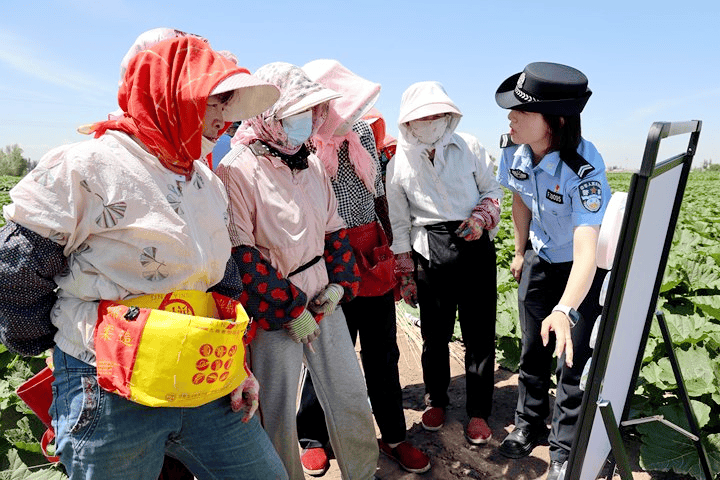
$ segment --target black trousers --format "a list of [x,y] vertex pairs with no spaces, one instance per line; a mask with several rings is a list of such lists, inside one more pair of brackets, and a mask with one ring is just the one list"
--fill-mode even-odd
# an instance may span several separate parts
[[466,395],[466,411],[468,416],[487,419],[491,413],[494,384],[495,337],[497,290],[496,256],[494,244],[485,233],[480,239],[470,242],[460,250],[458,261],[449,265],[435,265],[415,252],[419,306],[423,344],[422,361],[425,389],[431,406],[445,408],[449,403],[448,389],[450,382],[449,342],[452,338],[456,317],[460,324],[465,351]]
[[[376,297],[357,297],[349,302],[341,305],[354,344],[359,334],[361,348],[360,355],[373,413],[384,441],[388,443],[398,443],[406,439],[406,430],[398,368],[399,352],[397,344],[394,293],[391,291],[384,295]],[[324,418],[324,414],[315,394],[310,375],[305,375],[297,418],[298,439],[302,448],[328,447],[329,440]]]
[[[532,250],[526,250],[522,275],[518,290],[520,323],[522,331],[522,347],[518,388],[518,400],[515,423],[517,428],[545,428],[545,421],[549,414],[549,393],[552,358],[555,346],[555,338],[552,332],[547,346],[543,346],[540,334],[542,321],[548,316],[563,294],[573,262],[550,263],[542,259]],[[592,352],[589,341],[593,326],[603,309],[599,302],[599,295],[607,270],[597,269],[592,286],[578,310],[583,318],[571,331],[573,347],[573,368],[565,366],[565,355],[558,359],[556,370],[557,392],[551,422],[551,430],[549,438],[551,460],[563,462],[568,458],[581,408],[583,393],[579,387],[582,371]]]

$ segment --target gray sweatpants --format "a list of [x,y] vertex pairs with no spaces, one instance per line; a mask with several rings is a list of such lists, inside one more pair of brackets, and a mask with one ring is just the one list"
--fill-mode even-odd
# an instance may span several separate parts
[[298,387],[303,359],[312,376],[319,401],[323,408],[331,444],[344,480],[371,480],[377,467],[378,449],[372,416],[367,397],[367,391],[342,311],[339,307],[333,314],[324,317],[320,324],[321,334],[312,343],[315,354],[302,344],[295,343],[284,330],[276,331],[265,331],[260,328],[250,346],[252,369],[260,385],[260,411],[264,427],[285,465],[291,480],[305,480],[301,465],[297,437],[296,416]]

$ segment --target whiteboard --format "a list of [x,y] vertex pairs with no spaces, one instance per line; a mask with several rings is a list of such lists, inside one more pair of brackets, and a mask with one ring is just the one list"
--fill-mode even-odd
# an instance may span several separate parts
[[[679,165],[651,182],[648,190],[628,273],[618,315],[615,334],[612,339],[606,372],[597,401],[609,401],[618,421],[628,399],[626,397],[633,380],[633,369],[643,338],[648,311],[654,311],[657,297],[653,295],[655,274],[658,270],[667,234],[671,215],[682,169]],[[584,460],[581,478],[594,480],[599,474],[610,451],[610,443],[600,415],[596,415]]]
[[[627,409],[631,397],[656,304],[683,195],[701,126],[701,121],[675,123],[657,122],[650,128],[641,170],[632,177],[614,261],[594,349],[576,437],[569,458],[566,478],[573,480],[595,480],[602,471],[611,448],[608,433],[598,407],[598,402],[609,402],[618,426]],[[692,133],[686,152],[662,162],[656,163],[660,142],[665,137],[686,133]]]

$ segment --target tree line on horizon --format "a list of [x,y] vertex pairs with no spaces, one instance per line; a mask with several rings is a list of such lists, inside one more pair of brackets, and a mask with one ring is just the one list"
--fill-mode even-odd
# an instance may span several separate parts
[[[18,144],[4,146],[0,151],[0,176],[10,176],[21,177],[25,175],[35,167],[39,163],[23,156],[23,151]],[[716,171],[720,170],[720,164],[713,164],[711,159],[705,159],[701,167],[696,167],[696,169],[701,170]],[[608,172],[617,171],[624,171],[624,167],[614,166],[607,166]],[[490,155],[492,162],[496,162],[495,156]]]
[[37,164],[31,161],[30,159],[23,156],[23,150],[17,144],[13,144],[4,147],[0,152],[0,175],[21,177],[27,174]]

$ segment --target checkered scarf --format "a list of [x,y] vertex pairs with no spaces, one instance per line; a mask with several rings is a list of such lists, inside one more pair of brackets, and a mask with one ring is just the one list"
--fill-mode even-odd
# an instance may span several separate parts
[[359,177],[370,192],[375,193],[375,177],[377,173],[374,160],[363,146],[357,133],[350,128],[373,106],[380,92],[380,85],[360,77],[335,60],[316,60],[305,65],[304,69],[316,80],[325,86],[344,96],[330,101],[330,108],[327,120],[312,138],[318,156],[324,164],[329,175],[334,178],[338,170],[338,152],[347,140],[349,159]]

